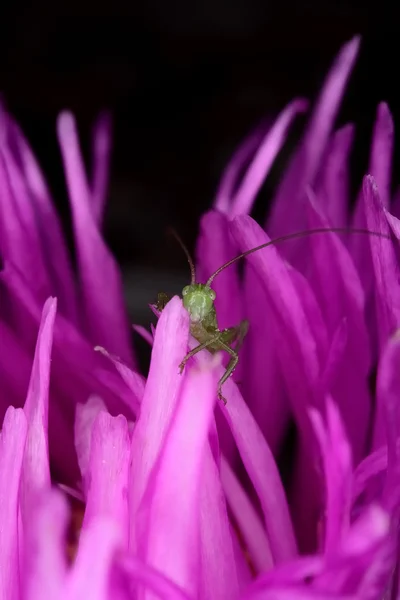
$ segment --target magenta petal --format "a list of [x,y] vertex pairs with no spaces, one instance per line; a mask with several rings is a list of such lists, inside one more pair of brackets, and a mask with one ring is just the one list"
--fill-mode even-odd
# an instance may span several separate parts
[[235,600],[239,597],[239,586],[238,575],[236,567],[233,543],[226,505],[219,474],[218,469],[210,450],[207,450],[200,488],[201,492],[200,507],[200,520],[201,554],[200,590],[199,597],[205,600],[224,600],[228,598]]
[[75,282],[60,222],[39,166],[27,142],[18,126],[9,116],[8,123],[10,135],[10,143],[13,147],[15,156],[21,170],[21,176],[25,181],[28,194],[25,204],[32,203],[36,217],[35,226],[40,232],[40,237],[43,247],[43,256],[53,287],[51,291],[58,299],[60,312],[77,325],[78,321],[78,314],[77,301],[75,293]]
[[126,547],[128,543],[129,528],[128,513],[128,479],[131,447],[127,419],[121,415],[114,417],[105,412],[99,412],[93,426],[91,440],[91,451],[89,467],[87,474],[88,487],[86,497],[86,507],[83,527],[85,531],[98,516],[109,516],[120,529],[120,536]]
[[85,598],[92,600],[109,600],[110,596],[109,586],[114,556],[120,548],[119,528],[115,523],[106,517],[98,517],[81,533],[77,557],[72,570],[64,587],[64,594],[61,596],[62,600],[81,600]]
[[[393,243],[391,241],[378,236],[367,236],[370,246],[375,279],[376,320],[378,329],[378,337],[381,349],[400,323],[400,293],[398,283],[400,279],[400,271]],[[375,180],[370,176],[364,177],[363,189],[365,213],[367,226],[370,230],[389,235],[390,229],[383,206],[381,202]]]
[[58,136],[63,158],[72,211],[79,266],[84,317],[83,321],[87,334],[94,345],[101,345],[131,364],[133,359],[130,344],[128,323],[125,313],[121,277],[114,259],[104,243],[100,234],[91,209],[91,197],[83,165],[74,118],[70,113],[62,113],[58,120]]
[[107,352],[104,348],[96,347],[95,350],[100,352],[110,360],[114,365],[119,374],[133,395],[130,403],[135,413],[138,414],[143,396],[145,387],[145,380],[140,374],[132,370],[117,357]]
[[110,160],[112,141],[112,124],[110,115],[107,113],[102,113],[97,120],[93,129],[92,150],[93,162],[91,188],[91,199],[94,218],[98,225],[101,226],[104,214],[106,200],[108,188],[110,167]]
[[29,525],[29,535],[26,542],[26,551],[24,555],[24,573],[23,577],[24,589],[24,600],[56,600],[61,599],[67,573],[67,568],[65,556],[65,538],[68,522],[68,507],[66,501],[60,493],[55,491],[49,491],[45,494],[39,495],[37,499],[37,504],[32,513],[32,519]]
[[328,398],[326,407],[327,417],[327,422],[325,427],[320,414],[316,411],[312,411],[311,416],[316,434],[320,445],[325,476],[326,494],[325,541],[325,552],[328,558],[335,552],[348,531],[350,523],[351,490],[352,476],[352,463],[351,450],[341,420],[339,412],[332,400]]
[[327,157],[323,169],[319,184],[316,189],[316,196],[321,199],[321,203],[327,216],[329,221],[333,227],[347,227],[349,219],[349,199],[350,185],[348,169],[348,161],[354,136],[354,125],[347,125],[333,134],[332,140],[328,149]]
[[304,112],[308,107],[307,101],[300,99],[296,99],[287,106],[280,114],[271,128],[265,136],[255,154],[249,166],[237,191],[233,196],[230,208],[225,212],[229,218],[233,218],[237,215],[250,213],[257,194],[267,176],[270,169],[286,139],[288,130],[292,122],[298,113]]
[[18,541],[19,533],[18,529],[19,523],[18,515],[19,509],[19,490],[22,465],[27,429],[26,417],[22,409],[15,409],[10,406],[6,413],[0,435],[0,499],[2,526],[0,528],[0,565],[2,565],[2,573],[0,581],[0,597],[6,599],[19,599],[19,582],[20,574]]
[[123,569],[134,581],[147,587],[160,597],[166,600],[193,600],[184,591],[167,578],[161,573],[134,557],[130,555],[129,558],[124,558],[121,564]]
[[56,316],[57,302],[55,298],[49,298],[44,306],[42,316],[29,387],[24,409],[28,424],[28,428],[23,465],[23,474],[21,482],[21,506],[23,522],[30,521],[32,506],[36,501],[37,494],[50,487],[49,451],[48,446],[48,418],[50,369],[54,322]]
[[[337,335],[345,320],[346,334],[342,353],[335,366],[335,372],[331,372],[328,391],[332,394],[340,409],[352,447],[356,465],[364,455],[370,422],[372,400],[368,387],[368,380],[371,364],[369,332],[364,318],[365,300],[362,285],[350,254],[337,235],[333,233],[311,236],[308,241],[311,252],[311,260],[309,259],[311,269],[310,280],[322,311],[332,340]],[[330,226],[314,202],[310,200],[308,210],[310,228],[323,228]]]
[[79,466],[83,482],[83,486],[87,493],[89,464],[90,464],[91,445],[92,429],[95,421],[100,412],[106,412],[106,407],[102,399],[96,396],[90,396],[86,403],[78,403],[75,410],[74,435],[75,447]]
[[227,500],[230,509],[237,523],[253,562],[257,570],[261,571],[270,569],[273,565],[272,553],[265,529],[255,509],[238,479],[226,460],[222,456],[221,461],[221,478],[222,484]]
[[138,529],[140,525],[138,544],[139,549],[148,564],[161,571],[184,590],[195,595],[198,588],[198,564],[200,556],[199,535],[200,498],[205,454],[208,444],[208,435],[213,415],[213,410],[216,397],[217,378],[215,368],[211,371],[210,366],[198,369],[190,369],[184,381],[177,407],[163,446],[151,476],[138,513]]
[[393,120],[388,105],[383,102],[378,106],[376,119],[373,136],[369,169],[369,173],[373,176],[377,186],[381,200],[385,208],[388,208],[390,204],[391,188],[391,170],[393,153],[394,137],[394,127]]
[[269,222],[268,229],[273,237],[296,231],[305,228],[304,205],[306,187],[313,184],[321,165],[321,161],[324,154],[345,87],[358,53],[360,39],[356,37],[342,48],[327,77],[319,98],[317,106],[313,113],[306,133],[299,149],[296,153],[288,170],[277,192]]
[[189,329],[189,315],[182,305],[180,298],[173,297],[161,314],[156,330],[149,373],[141,406],[140,415],[134,429],[132,440],[132,464],[130,490],[129,510],[131,521],[131,533],[130,542],[135,548],[135,516],[149,480],[150,473],[157,459],[167,431],[176,408],[183,379],[178,370],[179,365],[187,352]]
[[381,440],[387,442],[387,467],[386,482],[384,490],[384,498],[385,505],[398,519],[400,515],[400,447],[399,443],[400,435],[400,414],[399,405],[400,383],[400,337],[398,332],[388,343],[381,357],[379,364],[377,382],[377,408],[379,420],[377,424],[381,426],[383,431],[379,431]]

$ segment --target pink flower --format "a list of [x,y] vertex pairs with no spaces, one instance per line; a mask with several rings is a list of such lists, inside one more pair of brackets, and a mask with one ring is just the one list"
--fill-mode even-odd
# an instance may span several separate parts
[[[83,169],[73,118],[66,113],[59,118],[58,129],[72,209],[78,261],[78,277],[75,281],[52,205],[38,168],[24,138],[9,115],[1,114],[0,170],[1,252],[5,266],[0,275],[0,349],[1,403],[6,410],[0,440],[0,599],[97,599],[163,598],[167,600],[390,598],[397,596],[400,489],[399,393],[400,383],[398,200],[390,198],[393,126],[387,105],[378,107],[368,176],[364,179],[354,213],[350,214],[346,177],[353,126],[332,133],[335,117],[360,43],[356,38],[343,48],[328,76],[304,136],[281,183],[264,230],[247,214],[296,114],[305,110],[305,101],[295,100],[268,131],[254,133],[239,150],[224,174],[213,209],[203,217],[197,255],[198,276],[202,281],[233,255],[269,240],[266,234],[280,235],[301,229],[353,225],[393,235],[391,240],[374,236],[313,235],[250,255],[241,278],[233,265],[214,280],[219,321],[223,328],[248,317],[250,328],[235,377],[225,383],[226,406],[216,401],[217,382],[223,371],[220,357],[199,352],[180,375],[177,367],[194,341],[189,336],[189,316],[177,296],[162,311],[154,335],[150,369],[146,381],[136,371],[128,340],[118,271],[99,233],[104,202],[109,141],[109,122],[100,120],[95,131],[95,167],[90,181]],[[86,505],[76,560],[68,567],[64,550],[69,511],[62,491],[52,488],[52,481],[79,485]],[[283,485],[279,468],[290,428],[296,432],[292,461]],[[368,382],[375,367],[377,372],[375,389]]]

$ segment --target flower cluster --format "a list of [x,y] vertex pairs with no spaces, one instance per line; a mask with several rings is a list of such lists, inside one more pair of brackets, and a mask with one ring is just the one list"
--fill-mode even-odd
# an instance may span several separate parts
[[[249,216],[254,200],[297,115],[307,110],[307,102],[298,98],[283,111],[268,130],[257,129],[238,150],[224,174],[213,207],[202,219],[196,260],[198,280],[204,280],[228,259],[273,237],[311,228],[365,228],[382,235],[331,232],[297,239],[249,255],[242,274],[234,265],[215,277],[216,305],[220,327],[232,326],[245,317],[251,322],[237,371],[225,384],[226,406],[216,400],[217,384],[224,368],[218,355],[197,353],[180,376],[178,366],[191,344],[189,316],[177,296],[161,312],[155,331],[145,336],[153,347],[147,379],[138,374],[130,345],[119,271],[101,236],[111,138],[110,123],[103,115],[94,128],[92,174],[85,173],[73,117],[66,112],[59,117],[58,134],[71,206],[77,264],[72,267],[51,198],[36,160],[16,123],[6,111],[0,112],[0,407],[5,414],[0,439],[0,599],[43,600],[162,598],[166,600],[378,599],[397,597],[400,490],[400,313],[399,267],[400,197],[390,197],[393,124],[387,105],[378,106],[368,173],[351,212],[348,185],[348,160],[354,131],[353,124],[333,131],[342,96],[358,52],[359,40],[355,38],[343,48],[329,73],[301,141],[277,191],[264,229]],[[67,501],[55,482],[79,489],[86,505],[74,564],[68,565],[65,540],[69,516]],[[291,430],[294,452],[285,452],[285,486],[277,465]]]

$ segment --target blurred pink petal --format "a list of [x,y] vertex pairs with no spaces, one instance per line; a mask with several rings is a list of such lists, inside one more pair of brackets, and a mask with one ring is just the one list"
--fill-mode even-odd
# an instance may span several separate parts
[[92,164],[91,193],[91,201],[94,218],[97,224],[101,226],[103,220],[108,189],[110,166],[110,160],[112,141],[112,124],[110,115],[102,112],[96,121],[93,129],[92,144],[93,166]]

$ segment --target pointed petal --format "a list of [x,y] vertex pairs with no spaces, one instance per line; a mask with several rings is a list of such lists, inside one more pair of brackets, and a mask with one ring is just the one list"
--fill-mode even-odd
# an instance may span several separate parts
[[236,193],[233,195],[231,205],[228,211],[226,211],[229,218],[233,218],[237,215],[242,214],[250,214],[257,194],[268,174],[273,164],[287,137],[288,130],[294,119],[298,114],[306,111],[308,107],[307,101],[303,99],[297,99],[292,102],[282,111],[269,131],[264,137],[251,162],[245,173]]
[[88,473],[90,461],[91,447],[92,429],[98,415],[102,411],[106,412],[106,407],[103,401],[100,397],[92,395],[88,399],[86,403],[78,403],[75,410],[74,433],[74,437],[76,453],[85,491],[87,493],[88,481]]
[[[369,335],[364,317],[365,305],[365,297],[361,282],[351,256],[337,234],[326,233],[309,237],[311,274],[309,278],[323,313],[325,322],[331,335],[336,335],[345,318],[346,334],[342,354],[330,376],[329,389],[340,409],[352,447],[356,465],[361,459],[365,451],[370,424],[372,401],[368,387],[368,378],[371,366],[370,344]],[[309,228],[326,228],[330,225],[311,196],[308,207]]]
[[[378,328],[378,337],[381,349],[400,322],[400,294],[398,290],[398,282],[400,278],[400,272],[394,246],[391,241],[378,236],[368,236],[371,252],[374,273],[376,296],[376,321]],[[388,236],[390,232],[389,224],[380,199],[375,180],[370,175],[364,178],[363,188],[365,213],[368,229],[379,232]]]
[[377,114],[374,130],[371,151],[369,171],[376,183],[382,203],[385,208],[389,208],[391,193],[391,173],[393,153],[394,137],[394,125],[391,113],[387,104],[383,102],[378,105]]
[[129,531],[128,508],[128,478],[130,462],[130,439],[127,420],[121,415],[114,417],[105,412],[100,412],[94,422],[92,431],[90,460],[87,478],[89,483],[86,498],[86,507],[82,530],[87,530],[96,518],[107,516],[119,527],[121,540],[127,548]]
[[[36,227],[40,232],[40,236],[43,246],[47,269],[54,287],[51,292],[58,297],[60,311],[77,326],[78,322],[78,310],[75,292],[75,282],[61,226],[49,192],[39,166],[27,142],[17,124],[9,117],[10,144],[14,150],[14,154],[30,194],[30,199],[33,204],[36,217]],[[46,259],[51,255],[51,260]]]
[[132,370],[117,357],[107,352],[104,348],[96,347],[95,350],[100,352],[112,362],[119,374],[133,395],[131,400],[131,404],[135,414],[138,414],[145,389],[145,380],[140,374]]
[[31,520],[32,505],[36,502],[36,497],[42,490],[49,489],[51,484],[50,477],[48,437],[49,382],[54,322],[56,316],[57,302],[55,298],[49,298],[44,306],[42,316],[27,397],[24,407],[24,411],[28,422],[28,428],[23,465],[23,474],[21,482],[21,507],[23,520]]
[[233,514],[255,567],[259,571],[269,570],[273,565],[272,553],[266,532],[260,520],[258,515],[246,493],[229,464],[222,455],[221,460],[221,481],[227,500],[229,507]]
[[15,409],[10,406],[6,413],[0,435],[0,500],[2,525],[0,529],[0,563],[3,567],[0,579],[0,599],[19,600],[19,581],[20,571],[19,566],[18,529],[19,490],[23,456],[27,431],[27,421],[22,409]]
[[176,408],[183,379],[178,370],[179,365],[187,351],[189,328],[189,316],[178,297],[173,297],[163,311],[158,322],[155,336],[149,373],[141,406],[141,411],[132,436],[132,460],[131,483],[129,493],[131,528],[130,543],[135,546],[136,533],[134,524],[137,510],[149,481],[150,473],[157,459],[173,414]]
[[327,415],[327,421],[325,426],[320,414],[316,411],[311,410],[311,418],[320,446],[325,475],[326,497],[325,537],[324,544],[325,552],[328,558],[332,556],[349,530],[350,522],[351,491],[352,475],[352,463],[351,450],[341,420],[340,413],[332,400],[328,396],[326,409]]
[[210,365],[199,370],[191,368],[184,381],[176,411],[142,501],[138,516],[141,530],[138,546],[146,563],[161,571],[183,589],[195,597],[198,586],[198,563],[200,556],[200,535],[199,524],[201,487],[205,453],[208,445],[208,434],[213,416],[213,410],[216,397],[217,379],[215,368],[211,370]]
[[91,193],[92,209],[96,223],[101,226],[103,220],[109,181],[110,164],[110,160],[112,141],[112,123],[110,114],[106,113],[101,113],[93,128],[92,150],[93,160],[93,165],[91,187]]
[[58,492],[52,490],[37,497],[37,504],[32,515],[32,520],[29,526],[29,534],[27,538],[24,556],[24,599],[29,600],[53,600],[61,598],[67,572],[67,567],[65,557],[65,539],[68,522],[68,506],[63,496]]
[[124,305],[121,276],[114,259],[104,243],[94,219],[90,204],[91,198],[81,156],[74,117],[69,113],[62,113],[58,120],[58,134],[64,165],[70,198],[78,257],[85,326],[87,333],[93,344],[105,346],[108,351],[118,355],[131,365],[133,360],[129,337],[129,330]]
[[296,153],[288,170],[277,192],[269,222],[268,229],[273,237],[304,229],[304,206],[306,187],[313,184],[321,165],[321,161],[324,154],[346,85],[357,56],[360,42],[359,38],[355,37],[342,48],[327,77],[301,146]]
[[349,200],[350,185],[349,176],[349,157],[354,137],[354,126],[349,124],[335,132],[330,143],[325,164],[324,164],[320,182],[316,189],[316,197],[321,199],[321,204],[324,208],[329,221],[333,227],[347,227],[349,218],[349,209],[350,205]]

